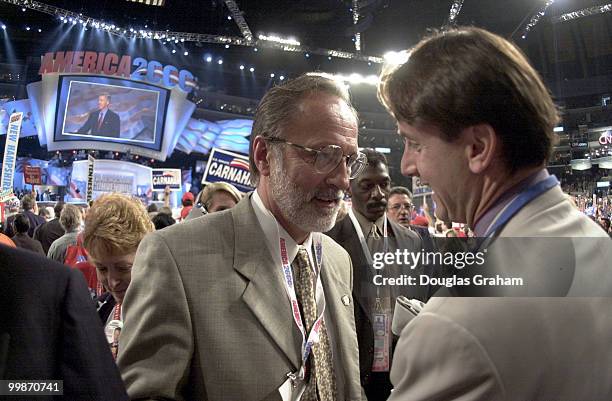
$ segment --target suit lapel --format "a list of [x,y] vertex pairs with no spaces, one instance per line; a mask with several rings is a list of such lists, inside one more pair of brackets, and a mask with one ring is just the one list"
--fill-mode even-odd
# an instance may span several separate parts
[[[354,305],[346,304],[347,297],[351,299],[351,292],[350,283],[346,282],[337,271],[338,267],[334,263],[334,259],[326,252],[324,247],[323,258],[323,264],[321,275],[325,294],[326,306],[330,320],[325,322],[327,326],[333,325],[335,334],[334,339],[336,346],[334,352],[335,352],[334,361],[340,364],[345,373],[346,387],[346,391],[355,387],[359,388],[358,371],[359,362],[356,356],[358,353],[358,348],[354,330],[355,325],[353,311]],[[352,395],[345,393],[345,399],[352,399]],[[355,366],[356,372],[351,372],[350,368]]]
[[275,342],[289,360],[296,370],[301,365],[300,356],[301,340],[299,333],[295,327],[284,285],[280,266],[276,266],[265,241],[265,235],[260,226],[252,206],[250,197],[245,197],[232,211],[236,241],[234,249],[234,269],[248,280],[242,299],[258,320],[269,335]]
[[362,283],[367,281],[366,270],[369,267],[356,231],[350,219],[349,218],[345,218],[342,223],[342,229],[340,235],[340,240],[341,244],[350,255],[353,265],[353,292],[357,298],[362,298]]

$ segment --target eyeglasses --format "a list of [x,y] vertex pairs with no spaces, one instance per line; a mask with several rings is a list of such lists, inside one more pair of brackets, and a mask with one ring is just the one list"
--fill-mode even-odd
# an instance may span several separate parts
[[311,153],[314,157],[313,165],[316,171],[321,174],[328,174],[339,166],[343,159],[349,171],[349,179],[354,179],[362,172],[367,165],[367,159],[366,155],[360,152],[350,155],[344,155],[341,147],[336,145],[328,145],[319,150],[314,149],[290,142],[283,139],[274,137],[264,139],[273,143],[282,143],[293,146]]
[[414,205],[412,204],[407,203],[405,204],[395,204],[389,207],[389,209],[394,211],[397,212],[401,210],[402,208],[408,211],[412,210],[414,207]]

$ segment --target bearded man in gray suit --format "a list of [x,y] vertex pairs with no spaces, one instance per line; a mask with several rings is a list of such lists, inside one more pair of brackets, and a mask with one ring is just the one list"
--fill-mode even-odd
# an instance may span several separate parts
[[487,295],[483,297],[439,297],[431,299],[417,317],[404,327],[395,351],[391,373],[394,388],[389,401],[450,400],[591,400],[612,398],[612,348],[610,344],[612,329],[612,284],[610,266],[610,240],[600,228],[572,205],[554,177],[545,168],[553,144],[553,127],[559,122],[557,111],[546,87],[520,50],[503,38],[477,28],[457,28],[425,38],[409,52],[407,63],[384,71],[379,88],[379,97],[398,122],[398,130],[405,144],[401,167],[403,175],[416,175],[433,189],[437,217],[445,221],[463,222],[471,227],[479,238],[477,251],[489,250],[483,272],[525,278],[525,286],[479,288],[454,286],[449,295]]
[[250,147],[251,178],[257,189],[232,209],[185,222],[148,235],[140,245],[133,265],[132,280],[124,301],[125,325],[119,341],[118,363],[130,397],[136,399],[206,400],[361,400],[358,351],[353,311],[351,262],[347,253],[323,233],[333,226],[349,179],[359,174],[365,162],[357,146],[357,116],[342,85],[323,75],[307,74],[269,91],[262,100],[255,115]]

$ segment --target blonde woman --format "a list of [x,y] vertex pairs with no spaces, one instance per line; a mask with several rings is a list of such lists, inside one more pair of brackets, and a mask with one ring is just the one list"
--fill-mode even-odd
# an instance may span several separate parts
[[108,341],[116,357],[117,342],[115,330],[121,328],[123,324],[121,305],[131,280],[131,269],[138,245],[145,235],[155,230],[144,206],[138,199],[116,193],[111,193],[98,198],[88,212],[83,233],[83,244],[89,255],[90,262],[95,266],[98,280],[108,292],[102,295],[99,299],[98,313],[104,325]]

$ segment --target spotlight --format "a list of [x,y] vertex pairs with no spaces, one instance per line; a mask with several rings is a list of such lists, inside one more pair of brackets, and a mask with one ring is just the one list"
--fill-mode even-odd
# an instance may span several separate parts
[[185,42],[185,39],[183,38],[180,39],[181,42]]
[[244,70],[245,66],[244,68],[244,65],[240,65],[240,68],[239,66],[240,70]]
[[24,8],[21,9],[23,13],[24,12],[26,11],[26,10],[25,6]]
[[206,56],[206,62],[210,63],[212,61],[212,57],[208,56],[207,58]]
[[282,74],[279,78],[282,82],[285,78]]
[[258,52],[258,48],[256,46],[254,49],[254,52]]
[[148,25],[143,26],[146,28],[148,28]]
[[397,52],[393,51],[388,51],[390,52],[385,53],[383,57],[384,57],[386,63],[392,65],[400,65],[405,63],[408,59],[409,54],[405,51],[401,51]]
[[274,72],[273,74],[272,72],[270,75],[271,78],[274,78],[275,76]]
[[4,25],[1,26],[3,30],[6,30],[6,25],[2,24]]
[[255,70],[252,66],[249,70],[250,72],[254,72]]
[[[232,17],[231,16],[227,16],[227,17],[228,20],[232,20]],[[25,9],[24,10],[25,12]]]
[[226,49],[229,49],[230,47],[229,43],[228,45],[227,43],[225,46]]
[[38,31],[40,34],[42,31],[42,29],[39,28]]
[[222,65],[223,64],[223,60],[221,59],[219,59],[218,62],[219,65]]
[[175,40],[175,44],[178,44],[179,42],[179,40]]
[[176,52],[176,50],[174,49],[172,49],[172,54],[175,54]]
[[184,54],[184,56],[188,56],[189,52],[187,51],[185,51]]
[[306,58],[310,58],[310,54],[308,53],[306,53],[305,56]]
[[30,31],[31,28],[28,26],[27,25],[25,29],[27,30],[25,31]]
[[331,56],[330,56],[328,56],[328,60],[330,60],[331,62],[332,58]]
[[368,66],[372,66],[372,63],[370,62],[368,62]]

